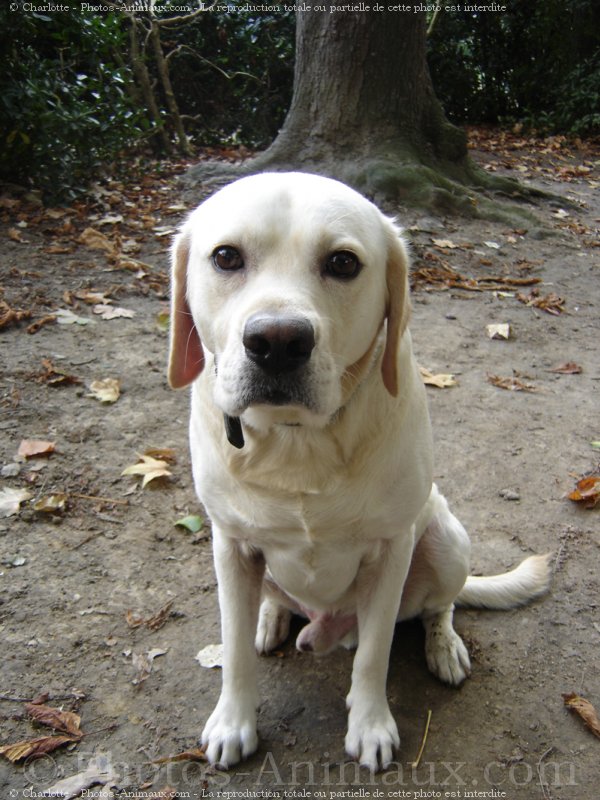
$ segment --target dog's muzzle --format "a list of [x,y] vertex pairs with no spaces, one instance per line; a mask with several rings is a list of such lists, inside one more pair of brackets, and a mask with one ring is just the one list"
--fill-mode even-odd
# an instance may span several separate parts
[[[315,346],[315,333],[311,322],[304,317],[280,314],[256,313],[249,318],[244,327],[242,341],[247,356],[254,366],[256,373],[250,401],[275,405],[284,405],[292,403],[304,403],[303,393],[299,386],[299,382],[294,373],[308,363]],[[225,427],[228,440],[234,446],[241,449],[244,445],[244,438],[239,418],[225,415]]]
[[312,324],[304,317],[258,313],[250,317],[245,324],[242,341],[248,358],[269,376],[275,376],[293,371],[307,363],[315,346],[315,336]]

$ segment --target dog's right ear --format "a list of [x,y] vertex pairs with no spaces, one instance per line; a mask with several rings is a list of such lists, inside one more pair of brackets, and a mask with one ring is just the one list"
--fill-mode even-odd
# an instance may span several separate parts
[[204,363],[204,354],[201,342],[190,311],[187,299],[187,272],[190,249],[190,235],[188,230],[177,235],[172,248],[171,312],[170,327],[170,348],[168,370],[168,380],[173,389],[183,388],[193,382],[203,369]]

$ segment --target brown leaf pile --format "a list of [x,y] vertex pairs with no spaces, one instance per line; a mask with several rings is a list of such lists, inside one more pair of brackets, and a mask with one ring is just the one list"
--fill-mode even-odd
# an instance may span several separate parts
[[485,276],[477,278],[465,276],[451,268],[449,264],[434,253],[425,253],[423,261],[428,262],[411,273],[411,288],[414,289],[422,284],[427,284],[435,288],[443,290],[450,288],[456,288],[476,292],[505,290],[519,286],[529,286],[541,282],[540,278],[533,277]]
[[540,295],[539,289],[535,288],[527,295],[517,293],[516,298],[522,303],[530,307],[538,308],[552,315],[557,316],[564,312],[564,308],[565,300],[554,293],[550,293],[546,295]]

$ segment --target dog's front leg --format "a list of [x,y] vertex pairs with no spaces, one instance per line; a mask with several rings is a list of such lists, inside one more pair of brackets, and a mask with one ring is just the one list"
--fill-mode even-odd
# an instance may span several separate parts
[[213,546],[221,616],[222,638],[224,647],[221,696],[202,733],[202,742],[210,762],[226,768],[248,756],[256,750],[258,742],[256,724],[258,702],[257,673],[257,655],[254,647],[264,563],[262,556],[251,553],[236,540],[225,536],[217,527],[213,525]]
[[386,695],[386,683],[390,650],[402,592],[408,571],[413,550],[414,530],[410,529],[385,544],[376,562],[362,567],[357,577],[358,648],[354,659],[351,688],[346,700],[349,709],[348,730],[345,741],[346,751],[362,765],[374,770],[384,768],[392,761],[394,748],[399,747],[399,737],[396,723],[391,714]]

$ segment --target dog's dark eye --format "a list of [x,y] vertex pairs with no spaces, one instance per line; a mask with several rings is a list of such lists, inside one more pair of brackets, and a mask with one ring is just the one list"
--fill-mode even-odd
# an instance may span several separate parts
[[347,279],[351,279],[356,277],[360,271],[361,265],[357,257],[354,253],[347,251],[338,251],[330,255],[327,259],[325,265],[325,273],[336,278]]
[[214,250],[212,257],[213,263],[218,269],[226,271],[233,271],[242,269],[244,266],[244,261],[242,256],[236,248],[229,246],[220,246]]

